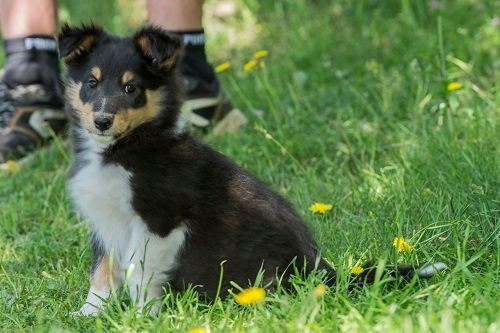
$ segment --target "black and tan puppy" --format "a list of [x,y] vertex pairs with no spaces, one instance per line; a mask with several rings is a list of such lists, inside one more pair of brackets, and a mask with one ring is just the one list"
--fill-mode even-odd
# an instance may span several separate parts
[[177,37],[155,27],[144,28],[131,37],[112,36],[96,26],[64,27],[58,37],[60,54],[67,66],[66,90],[68,109],[72,117],[71,137],[73,145],[74,165],[69,181],[71,196],[76,206],[90,224],[93,255],[90,292],[79,313],[87,315],[98,313],[112,286],[117,286],[124,281],[125,272],[129,272],[128,285],[132,298],[139,307],[160,296],[164,286],[168,284],[175,290],[182,290],[189,284],[196,285],[198,291],[212,298],[217,292],[221,263],[225,261],[221,295],[226,296],[231,280],[244,287],[254,280],[260,269],[264,269],[264,283],[277,284],[277,276],[283,276],[285,285],[292,271],[291,262],[308,272],[319,268],[327,271],[327,275],[333,282],[336,273],[319,256],[318,251],[305,225],[288,202],[222,155],[177,128],[177,120],[181,103],[179,79],[176,68],[181,52],[181,42]]

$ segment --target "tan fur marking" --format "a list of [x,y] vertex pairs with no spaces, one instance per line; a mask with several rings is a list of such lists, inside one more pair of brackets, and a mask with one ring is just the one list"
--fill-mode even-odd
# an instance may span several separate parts
[[[167,70],[172,68],[181,54],[181,50],[180,48],[176,50],[175,50],[173,55],[164,60],[161,64],[161,68],[162,67]],[[150,41],[148,37],[146,36],[142,36],[137,39],[137,42],[142,51],[144,56],[150,56]]]
[[181,54],[181,50],[179,49],[177,49],[172,56],[164,60],[162,64],[162,67],[166,69],[170,69],[174,66]]
[[111,130],[115,135],[117,134],[121,136],[133,130],[139,126],[157,117],[159,110],[158,104],[160,97],[160,93],[156,91],[146,90],[147,104],[142,107],[137,109],[129,108],[123,109],[116,113]]
[[113,262],[113,266],[111,269],[109,258],[108,256],[103,256],[100,261],[98,265],[92,275],[90,281],[91,286],[97,290],[104,291],[110,289],[110,282],[115,281],[118,274],[118,269],[117,265]]
[[149,49],[150,51],[150,42],[148,37],[146,36],[142,36],[138,38],[137,42],[141,49],[144,55],[148,55],[150,54]]
[[122,81],[121,81],[123,85],[124,85],[133,79],[134,77],[133,73],[129,71],[128,71],[124,72],[124,73],[122,77]]
[[85,128],[89,129],[93,128],[93,109],[91,104],[82,102],[79,95],[83,83],[77,83],[73,81],[69,81],[66,86],[66,95],[69,102],[72,107],[79,115],[81,121]]
[[69,54],[62,58],[65,60],[63,61],[70,62],[79,56],[82,55],[90,50],[94,45],[97,41],[97,37],[93,35],[89,35],[84,37],[83,38],[79,44],[79,45],[74,48]]
[[96,67],[92,67],[91,72],[91,73],[98,81],[101,80],[101,69],[99,67],[95,66]]

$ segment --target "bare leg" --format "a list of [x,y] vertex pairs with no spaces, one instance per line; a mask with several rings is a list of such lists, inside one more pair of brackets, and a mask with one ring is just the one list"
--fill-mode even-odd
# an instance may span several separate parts
[[213,68],[207,61],[205,51],[205,37],[203,27],[203,0],[147,0],[149,22],[153,24],[180,35],[184,44],[184,55],[181,61],[181,71],[188,82],[187,97],[183,107],[182,116],[178,125],[179,131],[188,124],[198,128],[206,128],[214,124],[214,134],[218,135],[227,132],[233,132],[247,122],[245,116],[239,111],[233,108],[228,99],[222,94],[220,85]]
[[181,31],[201,29],[202,27],[202,10],[203,0],[148,0],[147,4],[149,21],[153,24],[158,25],[170,31]]
[[36,34],[51,35],[55,34],[57,23],[56,5],[54,0],[0,0],[0,22],[2,33],[4,38],[18,38]]

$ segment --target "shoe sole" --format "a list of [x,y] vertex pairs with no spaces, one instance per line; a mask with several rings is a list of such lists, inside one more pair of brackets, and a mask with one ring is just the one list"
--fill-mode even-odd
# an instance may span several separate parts
[[225,117],[214,126],[213,131],[213,136],[219,136],[224,134],[233,133],[248,123],[248,121],[244,114],[238,109],[232,109]]
[[[191,125],[195,128],[202,129],[208,129],[214,121],[213,132],[215,136],[227,133],[233,133],[246,124],[248,121],[244,114],[240,110],[232,108],[230,104],[223,96],[217,97],[209,97],[186,100],[181,109],[180,123],[181,125],[177,128],[184,128],[188,125]],[[192,111],[210,107],[214,107],[215,109],[213,118],[210,120],[203,117]]]

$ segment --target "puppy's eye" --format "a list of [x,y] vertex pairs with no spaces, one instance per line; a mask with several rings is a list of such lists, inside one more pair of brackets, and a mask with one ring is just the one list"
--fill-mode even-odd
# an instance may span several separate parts
[[124,88],[124,92],[128,94],[133,93],[136,89],[136,87],[130,83],[126,83],[128,84],[125,84]]
[[92,77],[88,79],[87,84],[88,87],[94,89],[97,87],[98,81],[94,78]]

